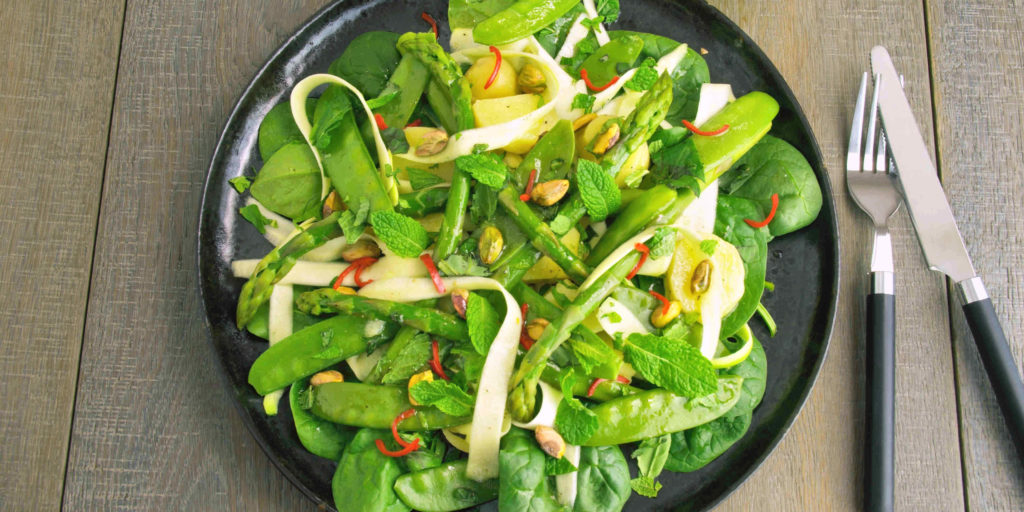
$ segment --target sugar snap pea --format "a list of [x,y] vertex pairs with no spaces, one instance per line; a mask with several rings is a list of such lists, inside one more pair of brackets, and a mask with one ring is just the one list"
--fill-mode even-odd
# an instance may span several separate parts
[[289,401],[291,413],[298,438],[303,446],[313,454],[335,461],[340,459],[346,446],[350,443],[355,434],[353,429],[320,418],[312,414],[307,410],[305,402],[308,384],[308,380],[303,379],[292,384],[289,393]]
[[531,35],[560,17],[579,3],[579,0],[519,0],[508,7],[477,24],[473,29],[473,38],[477,43],[485,45],[504,45]]
[[[334,382],[312,387],[311,412],[321,418],[344,425],[371,428],[389,428],[396,417],[411,407],[407,390],[403,387],[366,384],[355,382]],[[468,423],[472,418],[449,416],[432,407],[418,407],[415,415],[401,422],[398,426],[399,430],[414,431],[435,430]]]

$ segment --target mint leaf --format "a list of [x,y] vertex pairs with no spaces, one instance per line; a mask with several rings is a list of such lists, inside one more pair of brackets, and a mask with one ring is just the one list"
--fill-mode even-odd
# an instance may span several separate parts
[[408,152],[410,147],[402,129],[394,126],[392,126],[381,131],[381,136],[387,148],[394,154],[400,154]]
[[563,394],[563,400],[559,403],[554,422],[554,427],[562,436],[566,443],[580,445],[587,441],[599,429],[599,423],[596,414],[581,403],[578,399],[574,398],[572,392],[575,382],[574,372],[570,369],[561,376],[560,383]]
[[475,293],[470,293],[467,303],[466,312],[466,321],[471,341],[477,353],[484,355],[488,353],[490,347],[500,328],[502,319],[498,313],[484,297]]
[[236,191],[240,194],[244,193],[251,185],[251,181],[247,177],[243,176],[235,177],[227,181],[234,187]]
[[571,105],[571,109],[582,109],[586,113],[591,113],[595,101],[595,97],[584,93],[580,93],[575,96]]
[[381,382],[387,385],[405,382],[413,375],[420,372],[427,364],[432,355],[431,349],[432,345],[430,337],[424,333],[419,333],[409,340],[406,344],[390,363],[390,367],[381,378]]
[[400,257],[409,258],[418,257],[429,244],[429,237],[425,229],[416,221],[409,217],[393,211],[383,210],[374,212],[370,216],[370,222],[378,238],[393,252]]
[[634,333],[628,336],[623,343],[623,350],[626,360],[649,382],[681,396],[695,398],[714,393],[717,387],[717,378],[709,360],[702,355],[697,348],[670,338],[647,334]]
[[433,381],[422,381],[411,387],[409,391],[412,398],[422,405],[434,406],[442,412],[452,416],[467,416],[472,413],[475,399],[450,381],[441,380]]
[[666,227],[656,229],[651,239],[648,240],[646,244],[649,248],[649,258],[654,259],[662,258],[674,252],[676,233],[674,229]]
[[277,227],[277,222],[274,220],[268,219],[260,212],[259,207],[255,204],[251,204],[240,209],[239,212],[242,216],[244,218],[255,226],[258,231],[262,234],[266,232],[266,226],[269,225],[273,227]]
[[652,58],[648,57],[635,72],[633,77],[623,85],[624,87],[635,91],[645,91],[651,88],[657,80],[659,75],[655,67],[657,62]]
[[667,130],[659,130],[652,139],[653,143],[649,142],[649,148],[657,146],[657,151],[651,150],[651,175],[655,182],[677,190],[688,188],[698,196],[702,189],[702,182],[705,176],[703,166],[690,132],[684,128],[677,127]]
[[647,476],[640,476],[631,480],[630,483],[631,488],[638,494],[650,498],[655,498],[662,487],[662,484],[651,477]]
[[479,182],[496,189],[501,188],[504,184],[508,174],[507,165],[493,153],[479,153],[460,156],[455,159],[455,164],[458,169],[470,175]]
[[603,220],[616,211],[621,206],[621,194],[613,179],[600,165],[586,160],[580,159],[577,164],[575,180],[583,202],[592,220],[597,221]]
[[369,211],[369,204],[367,201],[355,200],[353,205],[347,210],[343,211],[337,221],[342,230],[346,240],[350,243],[354,242],[363,234]]
[[631,486],[637,493],[650,498],[656,497],[662,485],[655,480],[663,470],[670,453],[672,437],[670,434],[644,439],[630,457],[637,460],[639,476],[631,481]]
[[461,254],[455,254],[437,263],[438,269],[447,276],[473,276],[486,277],[491,275],[491,272],[485,267],[478,265],[475,260]]
[[480,224],[491,219],[495,214],[497,206],[497,191],[481,182],[474,185],[472,198],[469,210],[471,218],[475,224]]
[[700,242],[699,247],[702,252],[709,256],[713,255],[717,247],[718,243],[718,239],[705,239]]
[[564,457],[558,458],[554,458],[549,456],[545,456],[545,462],[544,473],[548,476],[552,476],[571,473],[579,469]]
[[595,18],[584,18],[580,23],[582,26],[592,30],[597,28],[596,27],[604,21],[604,16],[599,16]]
[[340,86],[334,85],[327,88],[317,101],[313,116],[311,140],[313,144],[318,150],[323,151],[330,145],[332,138],[336,131],[342,127],[342,122],[347,115],[351,115],[352,107],[347,95],[347,90]]
[[445,182],[442,178],[434,174],[424,170],[415,168],[406,168],[405,170],[410,182],[411,188],[415,191],[427,188]]

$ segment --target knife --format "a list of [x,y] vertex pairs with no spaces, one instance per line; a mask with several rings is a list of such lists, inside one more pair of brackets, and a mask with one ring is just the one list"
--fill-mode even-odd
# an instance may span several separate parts
[[899,84],[898,75],[885,47],[877,46],[871,50],[872,71],[882,77],[879,95],[879,109],[906,204],[926,260],[930,269],[944,273],[954,281],[964,303],[962,307],[999,405],[1020,458],[1024,461],[1024,387],[1002,328],[981,279],[976,274],[939,180],[938,176],[905,94]]

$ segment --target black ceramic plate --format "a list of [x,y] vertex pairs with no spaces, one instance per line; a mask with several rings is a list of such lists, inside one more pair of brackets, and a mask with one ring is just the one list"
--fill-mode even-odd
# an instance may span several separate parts
[[[740,29],[717,10],[700,1],[623,0],[621,19],[611,28],[651,32],[706,49],[712,81],[731,83],[737,95],[759,89],[778,99],[781,109],[771,133],[792,143],[806,155],[821,182],[824,205],[815,224],[770,243],[767,279],[777,284],[775,292],[766,296],[766,305],[778,322],[780,332],[773,340],[753,321],[767,353],[769,370],[766,394],[745,437],[715,461],[693,474],[664,473],[660,480],[665,486],[656,500],[633,496],[625,510],[703,510],[715,505],[752,473],[785,434],[806,399],[825,356],[836,307],[839,268],[837,226],[830,187],[817,144],[793,94],[765,55]],[[267,344],[234,327],[235,302],[243,281],[232,277],[229,264],[233,259],[262,257],[271,247],[237,212],[243,201],[227,181],[260,166],[256,142],[259,123],[270,108],[287,99],[292,85],[308,74],[323,72],[355,36],[368,30],[423,31],[429,29],[419,16],[424,10],[434,15],[442,29],[441,40],[447,42],[446,1],[360,0],[339,2],[321,11],[279,48],[242,94],[224,129],[209,170],[200,214],[198,259],[200,285],[213,345],[228,385],[252,434],[280,470],[318,505],[333,507],[330,485],[335,463],[306,453],[296,438],[285,399],[279,417],[264,416],[260,398],[246,382],[250,365]]]

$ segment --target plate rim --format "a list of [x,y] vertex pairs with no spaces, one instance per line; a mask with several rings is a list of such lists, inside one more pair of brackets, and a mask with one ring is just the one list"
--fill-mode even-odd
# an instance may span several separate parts
[[[823,296],[830,292],[820,353],[807,376],[811,382],[797,396],[795,409],[781,425],[780,430],[740,476],[731,480],[714,499],[707,501],[703,510],[711,510],[728,498],[758,470],[788,434],[805,407],[827,358],[835,328],[841,291],[841,242],[835,198],[832,193],[831,178],[814,131],[801,105],[787,82],[758,44],[735,22],[706,0],[688,2],[708,11],[741,39],[747,48],[765,68],[768,76],[792,104],[791,111],[799,125],[805,127],[810,148],[812,168],[820,169],[819,184],[822,190],[822,209],[828,212],[827,230],[834,242],[831,246],[832,290],[822,290]],[[236,99],[217,139],[204,179],[196,225],[196,291],[203,306],[203,321],[206,331],[207,346],[212,352],[217,365],[219,378],[226,389],[234,389],[235,384],[230,378],[226,363],[219,354],[208,312],[209,302],[203,284],[208,276],[203,272],[203,226],[209,215],[208,202],[212,176],[225,156],[225,143],[230,134],[229,130],[242,114],[243,100],[252,94],[259,81],[286,53],[290,53],[303,35],[336,9],[346,10],[356,7],[346,0],[335,0],[320,8],[301,24],[276,48],[256,71]],[[291,483],[316,505],[325,505],[332,509],[336,508],[303,483],[274,453],[268,441],[259,434],[257,427],[240,400],[229,396],[234,408],[239,414],[247,430],[270,461]],[[673,4],[683,4],[683,0],[661,0]],[[367,0],[376,3],[396,0]]]

